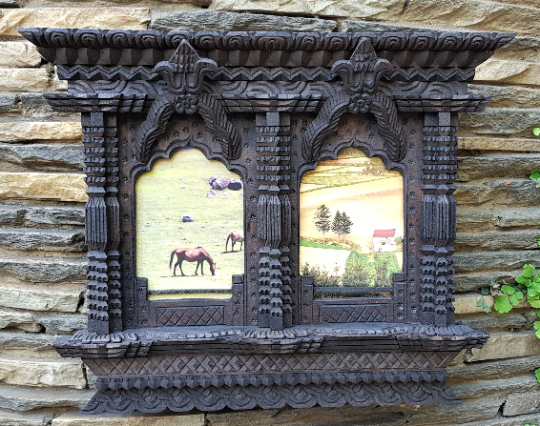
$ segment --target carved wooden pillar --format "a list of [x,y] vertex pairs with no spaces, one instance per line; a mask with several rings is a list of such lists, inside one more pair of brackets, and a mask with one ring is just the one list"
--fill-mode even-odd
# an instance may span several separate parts
[[269,327],[273,330],[279,330],[292,326],[292,295],[289,261],[289,245],[291,233],[290,226],[291,206],[288,194],[289,190],[290,130],[290,115],[286,113],[273,112],[257,113],[256,120],[257,144],[257,164],[259,188],[258,211],[258,237],[262,245],[259,252],[259,327]]
[[88,312],[88,330],[100,334],[108,334],[109,330],[107,256],[105,251],[107,243],[107,210],[105,200],[106,170],[105,126],[103,113],[82,113],[82,119],[83,141],[85,157],[84,162],[86,166],[83,170],[86,174],[85,180],[88,186],[87,193],[89,197],[86,207],[86,240],[89,252],[88,253],[87,280]]
[[119,222],[120,208],[118,200],[118,188],[117,190],[119,169],[118,164],[118,146],[116,114],[104,114],[104,137],[105,159],[106,174],[105,201],[107,213],[107,224],[108,240],[106,248],[107,260],[108,290],[109,307],[108,311],[110,320],[110,331],[115,332],[122,331],[121,280],[121,266],[119,262],[120,255],[118,251],[120,240]]
[[455,321],[454,309],[452,305],[454,292],[453,245],[456,235],[456,202],[454,196],[457,165],[456,153],[457,147],[457,114],[448,112],[431,113],[425,114],[423,133],[423,188],[421,236],[422,240],[420,312],[421,323],[439,326],[452,325]]

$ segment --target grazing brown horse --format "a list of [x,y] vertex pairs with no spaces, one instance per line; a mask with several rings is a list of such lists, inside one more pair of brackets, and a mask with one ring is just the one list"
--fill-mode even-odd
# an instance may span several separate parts
[[176,267],[179,266],[182,276],[185,276],[182,269],[182,262],[185,260],[189,262],[197,262],[197,266],[196,268],[195,275],[199,275],[197,273],[199,266],[201,267],[201,274],[204,275],[203,268],[203,262],[208,261],[212,275],[215,275],[216,265],[212,258],[206,250],[203,247],[199,246],[195,248],[179,248],[172,251],[170,261],[169,268],[171,268],[175,253],[177,256],[177,261],[174,266],[173,272],[173,276],[176,276]]
[[227,246],[230,238],[232,243],[232,247],[231,251],[234,251],[234,246],[236,242],[240,242],[241,244],[240,250],[242,250],[242,247],[244,240],[243,230],[234,230],[229,233],[229,234],[226,241],[226,250],[225,250],[227,253]]

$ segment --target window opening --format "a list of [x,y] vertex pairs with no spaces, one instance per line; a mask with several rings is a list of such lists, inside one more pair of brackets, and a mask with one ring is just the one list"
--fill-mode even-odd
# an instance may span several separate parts
[[403,270],[403,257],[404,216],[403,207],[403,177],[399,172],[387,170],[380,158],[368,158],[360,149],[348,148],[341,151],[336,159],[320,161],[317,168],[304,174],[300,189],[300,256],[301,274],[313,276],[317,294],[330,293],[344,293],[354,289],[366,288],[372,291],[381,288],[387,291],[392,285],[392,275]]
[[221,162],[207,159],[201,151],[193,148],[185,148],[174,154],[169,160],[163,159],[156,162],[150,171],[142,175],[136,183],[136,227],[137,276],[148,278],[148,300],[184,299],[189,298],[227,298],[231,297],[232,274],[244,274],[243,225],[243,186],[239,175],[229,171]]

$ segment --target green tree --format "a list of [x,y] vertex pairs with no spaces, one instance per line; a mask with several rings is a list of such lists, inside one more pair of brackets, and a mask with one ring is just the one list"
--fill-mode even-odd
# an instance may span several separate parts
[[328,207],[324,203],[318,207],[314,217],[314,223],[318,231],[323,233],[324,237],[325,233],[331,229],[331,223],[330,219],[332,215]]
[[351,227],[353,223],[350,218],[345,212],[341,212],[337,211],[331,226],[332,231],[340,237],[351,233]]
[[367,255],[358,253],[356,250],[352,250],[346,261],[344,274],[342,279],[343,283],[343,286],[372,286],[372,272],[367,263]]
[[342,234],[342,216],[340,212],[336,210],[336,213],[332,223],[331,228],[332,232],[336,233],[340,238]]
[[347,235],[351,233],[351,228],[353,224],[353,223],[348,215],[344,212],[343,212],[341,216],[341,226],[342,234]]

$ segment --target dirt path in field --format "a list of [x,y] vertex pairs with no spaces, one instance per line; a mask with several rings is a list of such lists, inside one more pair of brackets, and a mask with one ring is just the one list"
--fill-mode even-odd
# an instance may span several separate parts
[[403,177],[390,177],[372,181],[362,182],[352,185],[347,185],[340,187],[331,188],[305,193],[301,193],[301,210],[312,206],[316,207],[323,203],[327,204],[330,200],[337,201],[344,199],[350,200],[352,198],[369,196],[376,197],[378,193],[384,193],[387,191],[391,191],[396,194],[403,194]]

